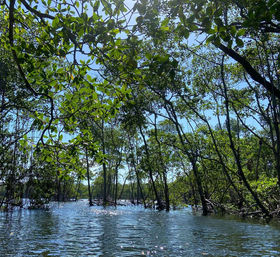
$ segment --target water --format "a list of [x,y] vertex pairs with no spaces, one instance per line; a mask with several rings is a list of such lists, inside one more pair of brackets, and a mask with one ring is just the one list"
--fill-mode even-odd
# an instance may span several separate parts
[[209,217],[196,216],[188,209],[167,213],[144,209],[140,207],[120,207],[116,208],[88,207],[86,200],[72,203],[56,204],[48,211],[36,210],[23,210],[10,213],[0,213],[0,256],[75,256],[79,257],[84,256],[169,256],[216,256],[280,256],[280,228],[275,226],[242,222],[242,221]]

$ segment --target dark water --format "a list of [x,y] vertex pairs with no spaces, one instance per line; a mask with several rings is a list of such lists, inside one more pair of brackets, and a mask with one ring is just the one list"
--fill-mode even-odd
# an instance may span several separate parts
[[49,211],[31,210],[23,210],[10,213],[0,213],[0,256],[103,256],[226,256],[280,256],[280,228],[275,226],[250,223],[234,220],[198,216],[192,215],[191,211],[187,209],[168,213],[145,210],[140,207],[123,207],[102,209],[102,207],[88,207],[87,202],[80,201],[76,203],[67,203],[53,206]]

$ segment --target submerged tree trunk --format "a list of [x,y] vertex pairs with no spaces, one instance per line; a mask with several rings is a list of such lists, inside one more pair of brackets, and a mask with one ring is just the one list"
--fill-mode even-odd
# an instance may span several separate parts
[[56,178],[57,192],[56,198],[57,202],[60,202],[61,200],[61,179],[59,177],[59,172],[57,169]]
[[165,209],[164,208],[164,207],[158,193],[153,176],[152,172],[151,163],[150,165],[150,160],[149,156],[150,156],[147,143],[141,127],[140,125],[139,130],[140,128],[140,133],[143,139],[144,143],[144,144],[146,155],[148,167],[149,175],[152,185],[153,191],[155,195],[158,205],[158,209],[161,210]]
[[[137,170],[135,156],[133,150],[133,148],[130,137],[129,140],[130,148],[132,159],[132,164],[134,171],[136,175],[137,183],[137,193],[139,189],[141,196],[141,198],[143,201],[144,208],[148,208],[147,207],[144,194],[142,189],[140,176],[139,175],[139,171]],[[138,198],[137,200],[137,205],[138,203]]]
[[89,205],[92,206],[93,206],[92,197],[91,189],[90,180],[90,173],[89,166],[88,151],[86,147],[85,151],[86,155],[86,162],[87,174],[88,190]]
[[104,120],[102,120],[101,129],[102,147],[103,160],[102,164],[103,172],[103,205],[106,206],[107,204],[107,169],[105,159],[104,157],[106,153],[105,146],[105,141],[104,124]]
[[107,170],[106,165],[104,160],[102,164],[103,170],[103,205],[106,205],[107,203]]
[[240,202],[245,203],[248,205],[247,201],[246,201],[241,193],[237,188],[230,175],[228,171],[225,163],[222,157],[222,155],[218,147],[218,145],[214,135],[211,127],[207,119],[206,119],[202,117],[201,118],[207,125],[208,129],[210,133],[211,138],[215,148],[215,150],[219,158],[220,163],[222,166],[222,170],[230,184],[233,188],[235,192],[236,192],[240,199]]
[[[173,104],[165,99],[166,106],[166,110],[170,119],[170,121],[172,121],[176,128],[177,133],[179,137],[180,142],[184,150],[184,155],[185,153],[191,163],[195,178],[202,206],[202,211],[204,216],[208,215],[209,212],[207,206],[207,202],[206,202],[204,194],[200,176],[197,165],[197,158],[196,149],[191,144],[191,143],[182,131],[183,131],[178,119],[176,112],[175,112]],[[170,108],[167,107],[169,106]]]
[[131,185],[130,189],[131,187],[130,196],[131,203],[135,204],[134,199],[134,184],[133,182],[129,185]]
[[121,160],[118,160],[120,161],[116,164],[115,171],[115,185],[114,200],[114,204],[117,205],[118,195],[118,169],[121,163]]
[[155,121],[154,125],[155,131],[155,138],[158,145],[160,158],[160,162],[162,167],[163,178],[164,184],[164,192],[166,204],[166,211],[169,211],[170,209],[169,191],[169,189],[167,179],[167,174],[166,176],[167,171],[166,166],[163,160],[162,149],[161,144],[158,138],[158,133],[156,121],[156,113],[155,115]]
[[77,186],[75,192],[76,190],[75,201],[79,200],[78,199],[78,193],[80,189],[81,179],[78,179],[78,181]]
[[198,169],[196,162],[196,161],[191,160],[193,170],[197,184],[199,194],[202,206],[202,213],[205,217],[208,213],[208,209],[206,200],[204,194],[202,185],[201,180]]
[[118,197],[120,200],[122,197],[122,196],[126,182],[127,178],[128,180],[129,175],[127,176],[126,177],[122,186],[121,191]]

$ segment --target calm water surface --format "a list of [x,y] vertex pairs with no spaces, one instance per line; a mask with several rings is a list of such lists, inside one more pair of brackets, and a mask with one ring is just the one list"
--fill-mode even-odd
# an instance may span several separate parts
[[88,207],[86,200],[72,203],[56,204],[48,211],[34,210],[23,210],[10,213],[0,213],[0,256],[89,256],[187,256],[280,256],[280,228],[275,226],[250,223],[240,221],[210,217],[195,216],[187,209],[168,213],[145,210],[140,207],[120,207],[116,208]]

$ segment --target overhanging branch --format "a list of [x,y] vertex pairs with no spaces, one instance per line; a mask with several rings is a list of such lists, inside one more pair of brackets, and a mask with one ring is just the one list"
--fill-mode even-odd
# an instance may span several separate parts
[[230,48],[229,48],[222,44],[219,44],[217,47],[223,51],[223,52],[231,57],[236,61],[241,64],[246,71],[251,77],[253,80],[259,83],[264,86],[267,91],[272,95],[273,95],[279,99],[280,99],[280,90],[274,86],[271,82],[267,81],[264,77],[261,76],[257,70],[255,70],[247,60],[235,51]]

